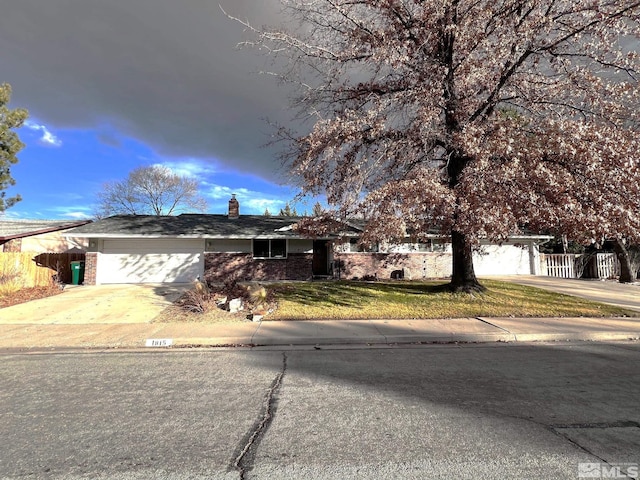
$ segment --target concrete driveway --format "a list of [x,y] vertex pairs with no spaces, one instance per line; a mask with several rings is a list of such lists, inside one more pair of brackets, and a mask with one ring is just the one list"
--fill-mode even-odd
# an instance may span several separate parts
[[608,281],[584,279],[570,279],[541,276],[504,276],[500,277],[486,277],[494,279],[547,289],[560,293],[566,294],[630,309],[640,311],[640,284],[624,284],[614,281]]
[[31,324],[119,324],[148,323],[153,319],[190,287],[190,284],[150,285],[111,285],[89,286],[68,286],[62,294],[0,309],[0,324],[8,325]]

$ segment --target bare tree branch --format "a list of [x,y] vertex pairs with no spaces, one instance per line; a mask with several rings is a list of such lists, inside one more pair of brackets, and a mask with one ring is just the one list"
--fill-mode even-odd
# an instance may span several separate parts
[[99,205],[97,215],[102,217],[120,214],[139,215],[143,214],[160,215],[171,215],[187,212],[203,212],[207,209],[206,201],[198,193],[198,182],[194,179],[183,177],[174,173],[167,167],[155,165],[147,167],[140,167],[130,172],[125,180],[105,183],[101,192],[98,193],[98,201]]

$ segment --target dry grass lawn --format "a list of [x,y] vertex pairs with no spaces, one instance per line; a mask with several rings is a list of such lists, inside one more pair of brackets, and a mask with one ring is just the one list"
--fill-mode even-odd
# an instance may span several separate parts
[[[264,317],[264,321],[277,320],[290,320],[397,319],[461,318],[470,317],[593,317],[640,316],[637,312],[532,287],[497,281],[484,280],[487,291],[481,294],[453,294],[446,290],[446,281],[349,282],[345,281],[281,283],[266,286],[277,307],[275,311]],[[185,312],[173,305],[154,321],[240,322],[246,320],[247,312],[233,314],[214,308],[202,314]]]

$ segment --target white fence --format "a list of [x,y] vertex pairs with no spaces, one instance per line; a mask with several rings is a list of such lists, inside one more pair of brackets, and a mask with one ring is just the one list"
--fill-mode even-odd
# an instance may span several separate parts
[[612,278],[620,275],[620,264],[615,254],[611,253],[598,253],[596,257],[596,272],[597,278],[604,278],[602,279]]
[[620,275],[620,265],[614,253],[599,253],[594,256],[593,255],[567,254],[540,254],[541,268],[541,275],[563,278],[580,278],[586,270],[588,276],[603,279],[612,278]]
[[569,254],[543,254],[541,257],[541,271],[543,275],[564,278],[576,278],[575,267],[576,259],[579,255]]

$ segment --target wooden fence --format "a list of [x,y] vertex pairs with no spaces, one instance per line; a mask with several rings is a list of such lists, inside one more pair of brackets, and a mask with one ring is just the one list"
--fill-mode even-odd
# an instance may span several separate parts
[[586,277],[604,279],[613,278],[620,275],[620,265],[614,253],[597,253],[596,255],[564,254],[541,254],[541,274],[549,276],[563,278],[578,278],[582,277],[584,272]]
[[43,253],[39,254],[35,252],[2,252],[0,255],[0,279],[10,280],[16,278],[21,279],[21,283],[26,287],[43,286],[49,285],[57,279],[62,283],[71,283],[72,277],[70,263],[73,261],[85,261],[85,253]]

